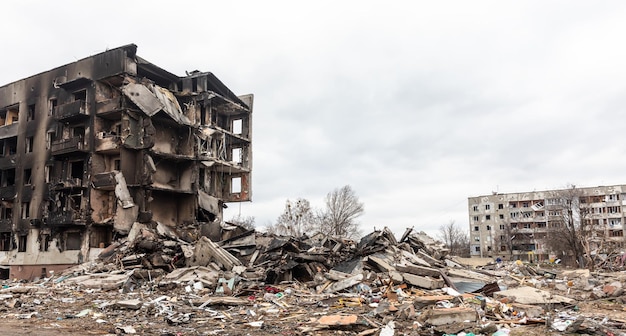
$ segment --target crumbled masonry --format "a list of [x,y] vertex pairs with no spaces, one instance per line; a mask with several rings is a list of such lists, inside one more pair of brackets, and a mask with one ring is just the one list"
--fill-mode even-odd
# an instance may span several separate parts
[[127,236],[117,240],[94,261],[75,266],[59,274],[29,282],[5,280],[0,296],[4,313],[0,325],[14,328],[25,324],[44,326],[55,333],[88,330],[94,334],[193,335],[337,335],[536,335],[561,334],[624,335],[626,320],[623,286],[626,276],[621,273],[593,273],[583,270],[564,270],[555,265],[532,265],[519,262],[502,264],[489,261],[448,256],[447,250],[422,233],[409,229],[399,241],[387,228],[368,234],[359,241],[320,236],[295,238],[264,234],[229,223],[225,224],[215,240],[204,237],[188,243],[174,231],[164,230],[157,225],[134,223]]

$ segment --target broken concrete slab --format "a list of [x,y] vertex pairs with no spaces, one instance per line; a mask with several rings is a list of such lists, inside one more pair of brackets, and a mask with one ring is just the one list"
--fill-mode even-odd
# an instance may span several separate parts
[[208,265],[213,261],[218,263],[226,270],[230,271],[235,266],[240,266],[244,265],[240,261],[227,251],[207,238],[208,237],[201,237],[196,243],[193,257],[187,262],[187,266],[204,266]]
[[323,291],[326,293],[332,293],[340,291],[351,287],[359,283],[363,280],[363,274],[358,274],[358,275],[347,278],[336,282],[332,284]]
[[448,276],[464,278],[476,280],[481,281],[487,283],[493,282],[493,278],[489,276],[480,273],[462,269],[448,269],[447,272]]
[[515,303],[511,303],[511,306],[514,310],[524,314],[524,316],[528,317],[529,318],[540,318],[544,316],[545,312],[544,308],[540,306],[523,304],[514,302]]
[[131,299],[133,300],[128,300],[118,301],[115,303],[115,307],[122,309],[136,310],[141,308],[143,306],[143,302],[137,299]]
[[444,281],[440,279],[436,279],[426,276],[420,276],[408,273],[401,273],[406,283],[417,287],[428,289],[436,289],[444,287]]
[[523,304],[537,304],[560,303],[566,303],[570,304],[575,302],[575,300],[559,295],[555,295],[550,292],[527,286],[518,287],[497,292],[494,293],[494,298],[498,299],[508,297],[514,297],[515,302]]
[[395,267],[398,271],[411,274],[423,276],[438,277],[440,276],[440,270],[429,267],[420,266],[409,263],[396,264]]
[[318,323],[322,325],[334,326],[339,325],[351,325],[357,323],[358,318],[357,315],[325,315],[327,316],[323,316],[318,319]]
[[453,308],[433,309],[428,310],[420,317],[420,321],[422,321],[430,325],[434,326],[449,325],[458,323],[462,323],[466,321],[473,322],[477,321],[478,317],[476,310],[472,308],[458,307]]

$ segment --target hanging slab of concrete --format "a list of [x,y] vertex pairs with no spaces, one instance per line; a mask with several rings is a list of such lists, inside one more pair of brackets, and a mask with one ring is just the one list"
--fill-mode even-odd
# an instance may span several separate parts
[[524,286],[515,288],[497,292],[494,293],[494,298],[497,299],[507,297],[514,297],[517,303],[533,305],[534,304],[563,303],[574,303],[575,300],[559,295],[554,295],[547,291],[540,290],[536,288],[527,286]]

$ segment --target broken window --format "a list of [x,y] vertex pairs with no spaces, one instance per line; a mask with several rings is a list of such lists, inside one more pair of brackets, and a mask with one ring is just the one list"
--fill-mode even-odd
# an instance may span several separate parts
[[21,235],[19,236],[18,247],[18,252],[26,252],[27,243],[28,237],[27,235]]
[[12,169],[3,170],[2,173],[2,186],[5,187],[10,186],[14,186],[15,184],[15,168],[10,168]]
[[48,251],[51,240],[51,238],[49,234],[41,234],[40,237],[40,251]]
[[70,175],[69,177],[73,179],[77,179],[82,180],[84,172],[84,161],[80,160],[82,161],[74,161],[70,163]]
[[85,127],[83,126],[77,126],[72,128],[72,136],[74,137],[78,137],[81,139],[84,137],[85,133]]
[[51,115],[53,114],[55,109],[57,105],[58,104],[57,99],[53,98],[49,100],[49,107],[48,114]]
[[56,139],[56,132],[54,131],[48,131],[46,134],[46,149],[50,149],[51,147],[51,143],[55,141]]
[[204,103],[200,103],[200,124],[202,125],[206,125],[207,123],[207,109]]
[[6,144],[7,142],[7,150],[9,155],[13,155],[17,153],[17,137],[13,137],[8,139],[7,138]]
[[232,121],[232,130],[233,134],[238,134],[238,135],[242,134],[243,124],[243,123],[242,119],[236,119]]
[[231,180],[231,193],[240,193],[242,189],[241,188],[241,177],[233,177]]
[[50,183],[51,173],[51,166],[45,166],[44,169],[44,173],[45,183]]
[[81,246],[82,238],[82,233],[80,232],[66,232],[65,246],[65,250],[80,250]]
[[485,220],[491,220],[491,215],[486,215],[485,218]]
[[34,137],[32,136],[28,137],[26,137],[25,152],[28,153],[33,152],[34,142]]
[[9,251],[13,248],[12,247],[13,236],[11,232],[3,232],[1,233],[0,234],[0,251]]
[[0,110],[0,126],[3,126],[12,124],[13,122],[17,122],[17,118],[19,110],[18,111],[18,106],[14,106],[16,107],[5,109],[7,110]]
[[2,206],[0,209],[0,219],[8,220],[12,219],[12,213],[13,203],[9,201],[2,201]]
[[30,202],[23,202],[22,205],[21,212],[22,216],[21,217],[22,219],[26,219],[30,218]]
[[31,185],[32,183],[32,169],[24,169],[23,173],[23,177],[24,185]]
[[27,117],[27,121],[30,121],[35,119],[35,104],[30,104],[32,105],[28,105]]
[[90,247],[95,248],[104,248],[110,245],[112,240],[112,236],[110,228],[106,226],[92,226],[90,236],[89,235],[90,241]]
[[242,149],[240,148],[233,148],[232,151],[232,162],[236,163],[237,164],[241,164],[242,162]]
[[205,185],[205,180],[206,170],[202,168],[200,168],[198,173],[199,175],[199,186],[202,187]]
[[74,92],[73,97],[75,102],[76,101],[86,101],[87,99],[87,94],[86,90],[82,90],[80,91]]

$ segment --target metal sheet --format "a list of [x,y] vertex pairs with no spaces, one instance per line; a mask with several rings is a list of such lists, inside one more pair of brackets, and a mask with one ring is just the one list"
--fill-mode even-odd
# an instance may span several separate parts
[[141,84],[130,83],[123,87],[122,90],[127,97],[134,103],[145,113],[149,116],[153,116],[164,108],[164,106],[160,100],[145,86]]

